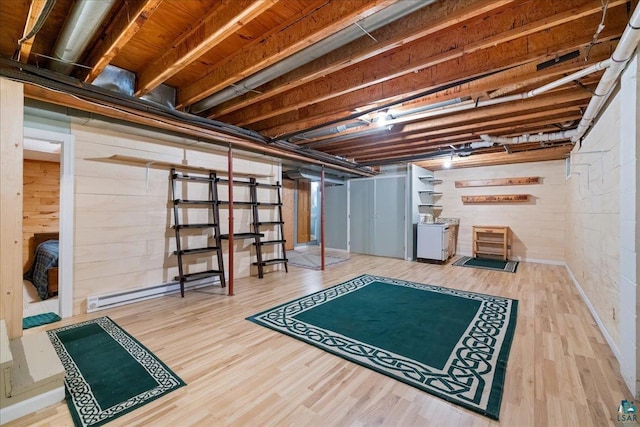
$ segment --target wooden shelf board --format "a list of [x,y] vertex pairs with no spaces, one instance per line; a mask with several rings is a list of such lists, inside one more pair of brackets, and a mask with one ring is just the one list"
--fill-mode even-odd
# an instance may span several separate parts
[[463,204],[464,203],[520,203],[529,201],[529,194],[504,194],[500,195],[483,195],[465,196],[461,196]]
[[[212,169],[203,167],[163,161],[140,158],[131,156],[119,155],[111,155],[113,156],[102,158],[91,158],[86,160],[91,160],[112,163],[160,168],[175,168],[181,171],[188,171],[202,173],[209,173]],[[242,173],[234,171],[234,176],[238,176],[262,178],[272,177],[271,175],[250,173]],[[228,171],[216,171],[218,174],[227,175]]]
[[540,177],[516,177],[514,178],[504,178],[481,180],[455,181],[455,187],[458,188],[474,187],[495,186],[522,185],[531,185],[540,183]]

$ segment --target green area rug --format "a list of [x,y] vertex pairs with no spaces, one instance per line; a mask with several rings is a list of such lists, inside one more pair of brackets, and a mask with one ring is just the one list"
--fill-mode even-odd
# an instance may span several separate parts
[[288,335],[454,403],[498,420],[508,356],[516,325],[517,301],[509,299],[369,275],[363,275],[349,281],[292,301],[252,316],[248,320]]
[[65,379],[66,399],[76,426],[99,426],[127,413],[186,384],[151,352],[107,317],[92,320],[48,331],[49,337],[66,371]]
[[56,322],[61,320],[60,316],[52,312],[26,317],[22,321],[23,329],[27,329],[39,326]]
[[451,265],[469,267],[514,273],[515,273],[519,262],[517,261],[508,261],[492,259],[480,258],[473,258],[464,256],[457,260]]

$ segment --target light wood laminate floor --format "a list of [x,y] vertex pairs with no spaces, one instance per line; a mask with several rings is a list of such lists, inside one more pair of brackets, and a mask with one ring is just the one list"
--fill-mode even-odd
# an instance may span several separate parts
[[[58,326],[105,315],[109,316],[151,350],[182,378],[188,385],[112,422],[109,426],[227,426],[356,426],[373,425],[396,426],[601,426],[614,425],[617,407],[622,399],[632,399],[618,371],[618,364],[563,266],[521,263],[515,274],[446,265],[435,265],[351,254],[351,260],[330,267],[323,272],[291,267],[288,272],[268,273],[262,281],[254,277],[236,280],[234,297],[223,296],[219,287],[212,294],[190,291],[183,298],[175,295],[63,320]],[[512,298],[520,300],[516,332],[509,360],[499,423],[304,343],[247,321],[246,317],[284,302],[341,282],[363,273],[373,274]],[[7,425],[73,425],[66,405],[62,403],[15,421]]]

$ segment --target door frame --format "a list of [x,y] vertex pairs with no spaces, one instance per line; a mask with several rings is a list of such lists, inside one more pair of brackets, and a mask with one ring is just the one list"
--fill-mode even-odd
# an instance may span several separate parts
[[68,134],[40,129],[25,127],[23,138],[53,142],[61,145],[60,164],[60,187],[59,236],[60,240],[59,255],[59,288],[58,299],[59,305],[58,309],[60,317],[65,318],[73,316],[73,258],[74,226],[73,222],[74,212],[74,146],[75,138],[72,134]]

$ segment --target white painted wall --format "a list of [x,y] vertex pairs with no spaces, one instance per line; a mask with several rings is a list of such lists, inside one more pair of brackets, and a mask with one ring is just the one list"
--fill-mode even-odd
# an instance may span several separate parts
[[638,335],[637,319],[638,303],[637,283],[638,271],[638,201],[637,192],[639,176],[637,159],[639,134],[638,61],[637,55],[622,75],[620,86],[580,146],[576,146],[571,155],[572,173],[567,183],[567,267],[592,314],[620,363],[620,370],[630,390],[638,396],[637,373],[640,366],[637,349]]
[[[440,198],[443,208],[441,216],[449,218],[460,218],[457,250],[457,254],[470,256],[472,252],[472,225],[486,225],[509,226],[511,234],[510,259],[537,262],[563,264],[565,259],[564,250],[565,208],[565,161],[559,161],[538,162],[436,171],[436,177],[444,181],[436,187],[444,194]],[[520,177],[539,176],[542,183],[533,185],[455,188],[455,181],[478,180]],[[462,204],[462,195],[530,194],[529,203]]]
[[[200,149],[192,145],[197,142],[186,138],[173,137],[150,131],[133,133],[135,128],[123,125],[113,126],[92,122],[87,125],[71,123],[71,132],[75,138],[74,299],[73,314],[86,312],[86,297],[132,290],[172,282],[177,274],[173,220],[169,169],[117,163],[106,161],[111,155],[124,155],[154,161],[161,161],[203,167],[225,174],[227,167],[226,148],[215,151]],[[248,159],[235,152],[234,157],[234,179],[242,179],[242,174],[266,175],[259,182],[274,183],[280,179],[281,169],[279,163],[271,162],[265,157]],[[251,264],[255,257],[250,239],[234,241],[234,270],[236,279],[257,273]],[[234,211],[235,232],[251,232],[251,210],[239,206]],[[186,272],[193,272],[216,268],[217,264],[211,256],[192,256],[193,264]],[[190,209],[184,222],[207,222],[207,209]],[[207,186],[202,184],[194,194],[194,184],[190,184],[185,198],[198,200],[207,199]],[[210,231],[193,232],[189,240],[195,247],[205,246]],[[245,186],[234,186],[234,201],[249,201],[249,189]],[[220,208],[221,232],[228,233],[228,210]],[[275,202],[276,193],[259,189],[258,200]],[[226,184],[218,186],[220,200],[228,200]],[[223,245],[225,270],[229,271],[228,257],[229,249],[225,241]],[[262,221],[272,221],[276,218],[260,216]],[[280,266],[269,266],[266,271],[270,271]],[[188,185],[180,183],[179,189]],[[267,234],[266,238],[276,238]]]

